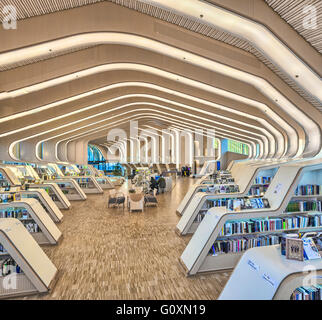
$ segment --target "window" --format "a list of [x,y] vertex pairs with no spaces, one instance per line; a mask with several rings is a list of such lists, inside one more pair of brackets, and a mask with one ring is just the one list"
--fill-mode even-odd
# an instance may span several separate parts
[[228,149],[227,151],[236,153],[240,154],[249,155],[249,149],[248,145],[244,144],[240,142],[238,142],[234,140],[228,139]]

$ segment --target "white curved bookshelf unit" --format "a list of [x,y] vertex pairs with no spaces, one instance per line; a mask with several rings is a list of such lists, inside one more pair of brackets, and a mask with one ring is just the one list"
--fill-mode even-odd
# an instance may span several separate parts
[[322,259],[302,261],[289,260],[280,253],[280,245],[272,245],[274,246],[258,247],[247,250],[238,263],[234,271],[230,277],[224,289],[218,299],[221,300],[289,300],[294,290],[304,284],[309,285],[313,283],[322,284]]
[[58,243],[62,237],[62,234],[48,214],[36,199],[25,198],[19,201],[15,201],[4,203],[0,203],[0,218],[15,218],[15,216],[19,217],[18,220],[22,222],[29,231],[33,237],[39,244],[48,245],[54,245]]
[[[304,182],[313,180],[313,184],[317,181],[322,181],[322,165],[321,161],[314,161],[312,162],[297,162],[280,167],[275,177],[266,193],[266,197],[270,204],[270,208],[242,210],[238,212],[230,211],[223,207],[211,208],[207,213],[182,254],[180,261],[186,271],[187,275],[193,275],[204,272],[215,272],[233,269],[247,248],[258,245],[258,241],[267,241],[267,245],[272,244],[276,244],[276,238],[281,232],[294,231],[322,231],[322,224],[315,227],[295,227],[278,229],[274,228],[266,231],[261,230],[258,232],[231,233],[227,234],[223,233],[228,223],[237,222],[254,221],[254,219],[266,220],[279,218],[291,218],[292,216],[307,215],[308,211],[298,212],[285,212],[291,199],[298,198],[295,194],[296,188]],[[318,199],[322,200],[322,194],[318,195],[311,195],[311,199]],[[225,243],[229,249],[218,250],[218,247],[222,248]]]
[[58,270],[26,229],[21,222],[16,219],[9,218],[7,219],[0,219],[0,246],[1,244],[0,261],[10,259],[13,263],[14,270],[10,270],[10,274],[4,274],[1,269],[0,282],[0,299],[10,298],[34,294],[43,294],[52,289],[57,279]]

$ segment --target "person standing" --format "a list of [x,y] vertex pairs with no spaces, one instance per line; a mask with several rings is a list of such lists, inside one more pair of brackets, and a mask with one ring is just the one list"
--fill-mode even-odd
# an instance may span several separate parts
[[164,193],[166,186],[166,182],[165,178],[161,175],[158,182],[160,191],[162,193]]

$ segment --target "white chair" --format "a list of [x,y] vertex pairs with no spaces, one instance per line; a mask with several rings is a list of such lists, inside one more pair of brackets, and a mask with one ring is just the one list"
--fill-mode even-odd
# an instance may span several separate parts
[[144,210],[144,195],[141,193],[134,193],[129,195],[129,211],[131,212],[135,210],[145,211]]

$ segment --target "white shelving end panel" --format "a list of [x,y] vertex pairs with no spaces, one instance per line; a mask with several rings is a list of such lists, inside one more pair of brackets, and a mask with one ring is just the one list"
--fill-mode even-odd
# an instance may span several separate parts
[[21,207],[26,209],[40,229],[42,234],[39,236],[36,232],[34,235],[35,239],[41,244],[57,244],[62,236],[62,232],[58,229],[56,225],[47,213],[36,199],[30,199],[26,198],[19,201],[15,201],[6,203],[1,203],[0,208],[3,207],[7,208],[10,207]]
[[[48,182],[39,184],[40,187],[48,188],[52,189],[53,193],[58,197],[59,201],[62,205],[62,208],[67,209],[69,209],[71,205],[70,201],[67,198],[65,194],[64,194],[56,183],[50,182],[48,180]],[[38,185],[36,184],[32,184],[31,187],[33,188]]]
[[[104,176],[100,177],[96,177],[97,180],[102,189],[114,189],[115,187],[113,183],[112,183],[108,177]],[[100,181],[105,181],[101,183],[100,182]]]
[[[273,170],[277,170],[280,165],[279,161],[273,163],[267,164],[265,163],[253,165],[247,165],[244,163],[237,164],[239,169],[235,175],[235,182],[239,187],[240,192],[232,194],[221,194],[222,197],[226,196],[227,197],[241,197],[246,196],[252,185],[254,180],[260,172],[264,171]],[[193,184],[189,189],[183,200],[181,202],[177,210],[180,216],[184,215],[189,206],[190,203],[195,195],[196,195],[197,191],[203,187],[206,188],[206,185],[198,184]]]
[[56,279],[58,270],[19,220],[10,218],[3,219],[0,219],[0,242],[7,251],[8,253],[20,267],[24,274],[18,274],[19,278],[17,278],[16,289],[14,286],[6,289],[2,288],[0,289],[1,293],[0,298],[10,297],[34,293],[43,293],[48,292]]
[[13,171],[9,168],[4,167],[0,167],[0,171],[2,175],[6,178],[9,185],[12,186],[16,186],[21,185],[21,183],[20,181],[16,176]]
[[197,184],[195,184],[189,187],[188,191],[183,199],[180,203],[177,209],[177,213],[181,215],[188,204],[188,202],[190,202],[195,193],[197,188],[205,188],[208,186]]
[[58,184],[64,184],[68,183],[71,184],[76,192],[76,194],[72,194],[70,195],[66,194],[66,197],[70,200],[86,200],[87,198],[86,194],[84,192],[80,187],[78,183],[72,178],[64,178],[60,179],[56,179],[51,182],[54,182]]
[[193,237],[192,237],[180,258],[181,262],[184,266],[188,273],[189,276],[199,258],[204,251],[204,248],[208,245],[209,239],[221,218],[228,210],[225,208],[218,207],[215,214],[206,214],[204,218],[201,222]]
[[72,177],[76,183],[79,179],[86,179],[90,180],[94,187],[92,188],[84,188],[80,187],[82,191],[86,194],[99,194],[104,193],[103,189],[101,187],[98,183],[96,179],[96,177],[90,176],[76,176]]
[[[280,252],[280,245],[272,245],[274,246],[259,247],[253,248],[246,251],[238,263],[220,296],[218,300],[271,300],[275,297],[281,299],[290,299],[291,293],[296,287],[284,290],[285,285],[289,277],[296,275],[298,278],[303,280],[301,285],[305,285],[305,281],[309,282],[316,281],[321,284],[322,282],[320,274],[322,269],[322,259],[303,261],[287,260]],[[307,275],[310,270],[312,275]],[[279,292],[283,292],[282,296]]]
[[[302,166],[281,166],[276,174],[276,181],[270,185],[271,190],[269,194],[265,194],[271,205],[271,208],[251,209],[243,210],[238,212],[230,211],[223,207],[214,207],[208,210],[187,246],[182,256],[181,260],[190,275],[200,272],[218,271],[233,268],[241,257],[243,252],[232,254],[221,254],[217,256],[208,256],[208,253],[219,234],[221,229],[227,220],[257,218],[277,215],[283,213],[290,199],[294,193],[297,181],[300,177],[299,172]],[[201,199],[209,197],[203,193],[198,193],[191,203],[192,207],[189,216],[182,215],[179,227],[185,231],[187,227],[190,227],[196,213],[201,207]],[[182,233],[178,227],[177,232]],[[191,262],[194,258],[193,264],[191,267]]]
[[51,217],[54,222],[61,222],[63,218],[63,215],[60,210],[55,203],[50,197],[46,191],[42,189],[33,189],[31,188],[29,189],[21,192],[26,193],[30,192],[38,194],[39,199],[41,199],[44,204],[49,212]]
[[194,196],[189,203],[184,212],[176,227],[177,230],[179,234],[185,234],[185,231],[189,229],[195,218],[198,213],[199,208],[204,204],[205,198],[208,194],[203,192],[199,192],[194,195]]

